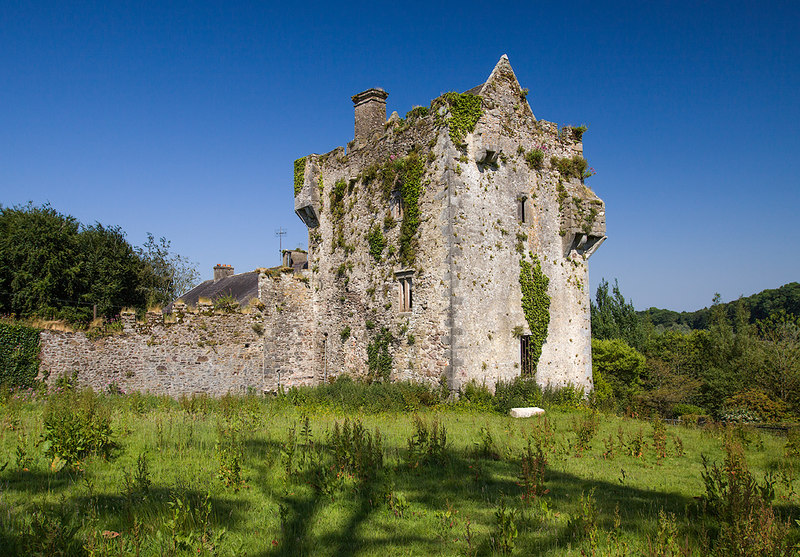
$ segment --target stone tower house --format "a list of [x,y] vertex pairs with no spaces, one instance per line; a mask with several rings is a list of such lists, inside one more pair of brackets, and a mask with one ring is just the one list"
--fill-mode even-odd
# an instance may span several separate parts
[[534,375],[540,384],[592,387],[589,296],[587,260],[605,239],[605,204],[583,183],[591,173],[582,154],[582,128],[563,127],[535,118],[507,58],[503,55],[485,83],[462,94],[448,93],[432,101],[429,107],[415,107],[402,119],[395,114],[386,121],[386,92],[375,88],[355,95],[355,138],[347,147],[298,159],[294,164],[295,211],[309,229],[308,281],[304,284],[278,277],[262,281],[260,298],[265,301],[267,338],[276,338],[275,347],[264,350],[266,383],[314,383],[341,374],[436,382],[444,378],[453,390],[472,379],[489,385],[521,375]]

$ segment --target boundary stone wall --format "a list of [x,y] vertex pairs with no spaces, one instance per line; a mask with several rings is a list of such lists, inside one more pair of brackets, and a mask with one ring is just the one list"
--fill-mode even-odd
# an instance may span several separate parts
[[113,382],[124,391],[138,391],[177,396],[198,393],[220,396],[230,392],[245,392],[249,389],[261,389],[263,384],[264,339],[261,310],[254,309],[249,313],[214,313],[209,307],[197,313],[190,313],[178,310],[167,322],[161,314],[148,313],[146,323],[136,322],[134,314],[122,314],[123,333],[90,340],[83,332],[70,333],[46,330],[41,332],[41,373],[48,374],[46,381],[52,385],[60,375],[77,372],[78,382],[99,391],[107,390]]

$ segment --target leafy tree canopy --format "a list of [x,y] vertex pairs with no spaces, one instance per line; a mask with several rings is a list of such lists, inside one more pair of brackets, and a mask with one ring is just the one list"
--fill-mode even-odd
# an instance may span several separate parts
[[167,303],[192,286],[198,279],[197,271],[186,259],[169,252],[169,242],[162,237],[157,243],[151,234],[144,246],[135,249],[126,239],[120,227],[95,224],[86,226],[70,215],[61,214],[48,204],[37,206],[29,203],[23,206],[0,207],[0,313],[81,322],[89,321],[93,314],[93,305],[97,306],[98,315],[112,316],[125,306],[143,308],[150,304]]

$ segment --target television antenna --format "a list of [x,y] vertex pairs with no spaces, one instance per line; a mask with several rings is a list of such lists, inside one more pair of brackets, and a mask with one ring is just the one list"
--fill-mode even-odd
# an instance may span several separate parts
[[279,260],[282,265],[283,258],[282,247],[282,237],[286,235],[287,233],[286,229],[281,227],[275,230],[275,235],[280,238],[279,239]]

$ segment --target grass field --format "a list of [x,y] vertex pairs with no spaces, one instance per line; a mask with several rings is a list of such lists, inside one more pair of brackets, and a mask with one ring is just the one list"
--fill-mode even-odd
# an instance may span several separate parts
[[[5,396],[0,411],[0,554],[13,555],[374,555],[632,555],[731,554],[724,547],[742,545],[742,554],[789,553],[797,537],[798,497],[795,491],[800,460],[788,439],[746,428],[691,428],[596,413],[588,409],[549,409],[546,417],[519,420],[457,404],[378,414],[337,409],[323,404],[294,405],[284,398],[235,397],[175,400],[143,395],[98,395],[88,392]],[[721,492],[709,497],[703,472]],[[730,473],[746,480],[733,493]],[[765,511],[757,497],[773,503]],[[740,449],[747,463],[736,461]]]

